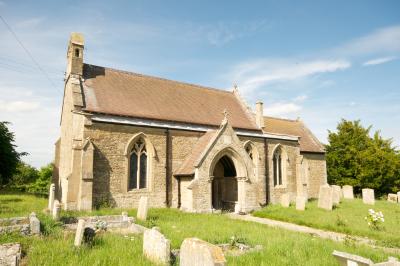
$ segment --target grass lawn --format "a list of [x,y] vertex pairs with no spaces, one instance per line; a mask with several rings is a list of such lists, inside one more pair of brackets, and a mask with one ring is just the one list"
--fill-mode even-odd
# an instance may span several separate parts
[[[259,244],[263,246],[262,250],[253,252],[237,257],[227,257],[228,265],[337,265],[336,261],[331,254],[334,249],[349,252],[370,258],[376,262],[385,261],[390,254],[364,246],[356,246],[352,243],[338,243],[313,237],[308,235],[273,228],[250,222],[232,220],[223,215],[201,214],[194,214],[184,213],[174,209],[150,209],[148,221],[141,223],[148,227],[159,226],[162,233],[171,240],[172,248],[179,248],[185,237],[197,237],[212,243],[228,243],[231,236],[235,235],[244,239],[247,244],[254,245]],[[46,214],[39,213],[39,217],[43,224],[44,235],[37,237],[25,237],[13,234],[0,235],[0,243],[17,242],[22,243],[23,251],[26,255],[24,263],[31,265],[153,265],[142,256],[142,237],[137,235],[127,237],[115,234],[106,233],[97,237],[94,247],[73,248],[74,234],[64,232],[58,223],[53,222]],[[27,206],[35,206],[39,208],[45,208],[46,204],[42,199],[37,199],[40,203],[28,205],[22,200],[12,203],[1,200],[11,195],[0,195],[0,207],[3,211],[7,206],[11,208],[7,213],[1,213],[2,216],[13,216],[13,209],[17,210],[18,217],[22,214],[28,215],[32,209],[23,209]],[[102,209],[91,214],[121,214],[121,209]],[[66,217],[83,215],[85,213],[73,212],[63,212],[62,216]],[[134,217],[136,210],[128,210],[129,215]],[[28,197],[22,194],[22,198]],[[30,201],[36,201],[32,197]]]
[[[362,199],[356,199],[352,200],[345,200],[332,211],[326,211],[317,207],[317,201],[312,201],[306,204],[306,211],[297,211],[293,205],[288,208],[284,208],[279,205],[271,205],[253,213],[254,216],[260,217],[264,217],[276,220],[285,221],[317,228],[340,232],[352,235],[367,237],[371,239],[377,240],[377,244],[389,247],[395,247],[400,248],[400,204],[392,203],[381,200],[376,200],[374,206],[363,204]],[[365,215],[366,217],[370,208],[376,211],[381,211],[384,215],[385,220],[380,230],[374,230],[370,228],[365,220]]]

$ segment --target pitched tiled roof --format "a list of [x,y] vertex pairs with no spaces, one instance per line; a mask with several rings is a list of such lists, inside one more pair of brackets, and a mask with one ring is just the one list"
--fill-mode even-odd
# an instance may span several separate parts
[[253,130],[259,130],[251,116],[245,109],[233,92],[218,90],[190,84],[154,77],[96,66],[84,64],[83,71],[84,84],[85,110],[91,112],[151,119],[206,125],[219,126],[224,116],[222,112],[226,109],[229,114],[229,120],[234,128]]
[[208,131],[201,137],[199,139],[195,145],[194,146],[191,152],[180,166],[174,173],[174,175],[193,175],[194,173],[194,166],[197,161],[200,157],[217,132],[218,131],[214,130],[212,131]]
[[300,150],[304,152],[325,152],[324,147],[312,133],[305,125],[302,121],[298,120],[294,120],[284,119],[269,117],[264,117],[264,126],[263,131],[266,133],[284,134],[291,135],[299,136]]

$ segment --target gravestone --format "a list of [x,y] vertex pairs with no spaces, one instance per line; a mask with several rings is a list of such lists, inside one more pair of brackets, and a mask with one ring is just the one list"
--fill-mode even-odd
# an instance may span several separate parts
[[48,208],[49,212],[52,212],[54,204],[55,194],[55,184],[51,184],[49,190],[49,197]]
[[146,257],[150,260],[158,264],[169,264],[170,260],[170,240],[166,239],[164,235],[159,232],[155,226],[153,228],[144,232],[143,239],[143,252]]
[[290,195],[289,193],[285,193],[281,195],[280,202],[282,206],[286,208],[290,206]]
[[341,266],[369,266],[374,265],[373,261],[370,261],[372,260],[360,256],[347,253],[334,250],[334,251],[332,254],[337,260]]
[[399,205],[400,203],[400,192],[397,192],[397,197]]
[[121,214],[122,218],[122,221],[125,222],[129,221],[129,217],[127,212],[122,212],[122,216]]
[[52,216],[54,220],[58,221],[60,218],[61,206],[57,199],[54,204],[53,210],[52,212]]
[[5,244],[1,244],[0,247],[0,265],[9,266],[17,266],[20,264],[21,256],[21,245],[18,243],[9,243]]
[[390,202],[392,202],[397,203],[398,199],[398,195],[397,194],[389,193],[388,196],[387,200]]
[[371,189],[365,188],[367,189],[362,189],[362,193],[363,203],[366,204],[373,205],[375,204],[374,191],[375,190]]
[[318,208],[321,208],[327,210],[332,210],[333,205],[332,198],[332,188],[327,184],[320,186],[320,188],[318,202]]
[[348,199],[354,199],[354,196],[353,187],[348,185],[344,185],[346,186],[343,186],[342,190],[343,194],[343,198]]
[[340,202],[342,191],[341,187],[336,185],[332,185],[331,188],[332,186],[332,200],[333,204],[338,205]]
[[303,196],[297,196],[296,199],[296,210],[304,211],[305,209],[306,198]]
[[137,219],[141,220],[145,220],[147,219],[148,207],[148,197],[146,196],[142,196],[139,201],[139,204],[137,214]]
[[217,246],[204,241],[197,238],[187,238],[181,243],[180,254],[180,266],[223,266],[227,265],[225,257],[221,248]]
[[76,231],[74,243],[74,246],[78,247],[81,246],[84,234],[85,228],[85,220],[81,219],[79,219]]
[[32,212],[29,217],[30,229],[30,234],[34,234],[35,235],[40,234],[40,222],[38,218],[37,217],[35,212]]

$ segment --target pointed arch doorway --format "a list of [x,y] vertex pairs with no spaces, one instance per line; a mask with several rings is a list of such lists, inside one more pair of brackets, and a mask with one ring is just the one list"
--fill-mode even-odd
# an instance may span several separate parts
[[232,160],[229,156],[225,155],[220,158],[216,164],[214,168],[212,182],[212,205],[213,209],[227,211],[235,211],[235,206],[238,200],[238,190],[237,173],[234,162]]

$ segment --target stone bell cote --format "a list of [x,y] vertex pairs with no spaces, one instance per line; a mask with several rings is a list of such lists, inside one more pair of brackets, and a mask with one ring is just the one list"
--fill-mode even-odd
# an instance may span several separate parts
[[82,75],[83,63],[84,40],[84,38],[82,34],[73,32],[71,35],[68,47],[67,56],[67,69],[66,74],[67,76],[71,74],[76,75]]

